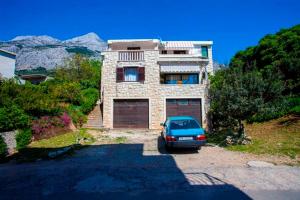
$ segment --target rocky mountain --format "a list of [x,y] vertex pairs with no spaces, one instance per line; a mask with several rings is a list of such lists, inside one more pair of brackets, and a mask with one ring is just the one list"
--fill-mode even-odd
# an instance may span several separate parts
[[96,59],[100,59],[100,52],[106,49],[107,45],[97,34],[93,33],[88,33],[88,34],[63,41],[57,39],[46,35],[42,36],[19,36],[9,41],[0,41],[0,49],[2,49],[13,52],[17,54],[16,59],[16,73],[18,74],[36,72],[36,69],[43,69],[43,71],[48,71],[58,66],[63,64],[65,60],[69,58],[76,53],[79,53]]

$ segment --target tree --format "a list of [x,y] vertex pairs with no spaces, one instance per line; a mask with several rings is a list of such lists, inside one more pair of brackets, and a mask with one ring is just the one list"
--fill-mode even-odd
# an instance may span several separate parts
[[243,120],[252,121],[261,121],[279,117],[287,113],[289,105],[286,100],[291,96],[298,96],[300,92],[300,24],[290,29],[282,30],[274,35],[268,35],[261,39],[258,45],[239,52],[232,58],[228,68],[219,70],[211,78],[211,86],[209,92],[211,103],[210,113],[212,118],[213,129],[216,131],[223,128],[229,128],[237,131],[240,135],[244,132],[243,127]]

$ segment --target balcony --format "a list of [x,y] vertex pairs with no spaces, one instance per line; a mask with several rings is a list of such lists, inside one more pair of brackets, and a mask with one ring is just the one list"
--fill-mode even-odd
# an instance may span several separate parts
[[210,60],[206,57],[202,57],[201,55],[197,54],[160,54],[159,57],[158,62],[185,62],[183,61],[192,62],[208,61],[207,62]]
[[136,51],[132,50],[130,51],[119,51],[118,58],[119,61],[132,62],[140,61],[144,61],[144,51]]

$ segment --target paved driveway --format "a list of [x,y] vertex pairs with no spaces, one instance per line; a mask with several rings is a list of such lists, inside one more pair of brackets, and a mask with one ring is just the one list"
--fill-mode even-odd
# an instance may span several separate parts
[[144,131],[112,131],[108,133],[111,137],[126,136],[129,140],[124,144],[103,144],[102,136],[95,132],[94,133],[98,140],[94,145],[77,151],[73,156],[58,160],[19,164],[0,164],[0,199],[111,199],[115,198],[122,199],[186,199],[195,198],[222,199],[300,199],[300,168],[284,166],[262,167],[249,167],[246,163],[251,159],[256,158],[243,154],[231,152],[215,147],[204,147],[199,152],[188,150],[182,151],[166,152],[163,147],[158,132]]

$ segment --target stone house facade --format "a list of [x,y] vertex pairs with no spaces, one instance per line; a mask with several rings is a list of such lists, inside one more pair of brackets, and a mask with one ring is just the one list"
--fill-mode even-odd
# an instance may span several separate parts
[[103,57],[101,88],[101,98],[103,118],[103,126],[106,128],[142,128],[157,129],[161,128],[160,124],[165,121],[166,117],[177,115],[186,115],[193,116],[198,119],[199,123],[206,127],[206,114],[208,109],[207,90],[208,84],[207,80],[208,74],[213,74],[212,45],[212,41],[172,41],[164,42],[154,39],[145,39],[141,40],[108,40],[108,49],[102,53]]

